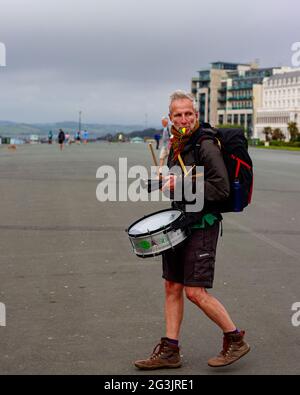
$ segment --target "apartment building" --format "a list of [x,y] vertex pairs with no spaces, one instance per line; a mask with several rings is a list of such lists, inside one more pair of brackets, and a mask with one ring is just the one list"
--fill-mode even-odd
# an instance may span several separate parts
[[242,64],[219,62],[211,64],[211,69],[199,71],[199,77],[192,79],[192,92],[196,99],[199,108],[200,120],[208,122],[214,126],[221,124],[230,124],[243,126],[247,132],[249,137],[253,137],[254,125],[257,109],[262,106],[262,86],[264,78],[272,76],[278,69],[274,68],[260,68],[255,64]]
[[256,121],[254,133],[254,137],[262,140],[266,139],[263,133],[265,127],[278,128],[284,133],[286,140],[291,139],[288,130],[288,122],[296,122],[300,128],[300,69],[284,68],[280,70],[276,71],[273,76],[264,79],[262,89],[262,101],[261,105],[257,110]]
[[228,77],[228,73],[232,71],[243,70],[250,68],[250,65],[246,65],[224,62],[215,62],[211,64],[211,69],[199,70],[199,77],[192,79],[192,87],[191,91],[195,98],[199,109],[200,120],[209,123],[214,126],[218,124],[219,91],[222,85],[222,81]]

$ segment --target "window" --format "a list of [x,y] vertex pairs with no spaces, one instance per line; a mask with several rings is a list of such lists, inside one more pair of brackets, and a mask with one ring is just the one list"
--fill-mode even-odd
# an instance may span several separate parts
[[247,125],[249,128],[252,124],[252,114],[248,114],[247,117]]
[[240,116],[240,123],[243,127],[245,123],[245,116],[246,115],[242,114]]
[[238,125],[239,123],[239,118],[238,114],[235,114],[234,117],[234,125]]

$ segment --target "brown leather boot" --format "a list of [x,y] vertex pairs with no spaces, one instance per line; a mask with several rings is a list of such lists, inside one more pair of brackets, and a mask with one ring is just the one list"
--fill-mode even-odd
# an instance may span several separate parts
[[142,370],[151,370],[167,368],[179,368],[181,365],[181,359],[179,349],[179,347],[169,342],[166,338],[162,338],[160,343],[155,347],[152,354],[148,359],[144,360],[139,360],[134,363],[136,367]]
[[245,331],[243,331],[238,334],[230,334],[224,335],[223,349],[218,356],[213,358],[208,361],[208,365],[211,367],[222,367],[230,365],[237,361],[245,355],[250,351],[250,346],[244,341]]

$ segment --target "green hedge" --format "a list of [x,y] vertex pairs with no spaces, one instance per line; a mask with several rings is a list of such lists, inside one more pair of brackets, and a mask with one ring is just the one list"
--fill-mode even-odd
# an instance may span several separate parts
[[270,146],[283,147],[300,147],[300,142],[285,142],[275,141],[271,141],[270,144]]

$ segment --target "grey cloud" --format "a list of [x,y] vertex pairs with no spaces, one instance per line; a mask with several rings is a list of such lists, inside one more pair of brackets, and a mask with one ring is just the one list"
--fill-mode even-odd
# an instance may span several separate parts
[[[6,88],[12,98],[20,92],[30,92],[30,101],[21,104],[27,108],[26,114],[33,122],[37,116],[53,121],[60,116],[64,108],[67,116],[69,108],[79,105],[75,98],[84,97],[86,107],[95,108],[91,98],[94,94],[102,108],[117,108],[120,119],[131,121],[136,106],[136,117],[140,117],[141,107],[149,106],[149,119],[154,122],[159,111],[166,103],[169,90],[177,87],[189,89],[191,77],[201,68],[216,60],[240,61],[244,62],[260,58],[262,66],[290,64],[292,43],[299,40],[297,33],[297,11],[299,7],[297,0],[287,0],[281,4],[272,0],[256,0],[246,3],[239,0],[211,1],[188,0],[184,2],[175,0],[60,0],[0,0],[0,40],[6,44],[8,67],[0,72],[0,84]],[[8,114],[15,119],[23,113],[20,108],[15,107],[13,98],[10,107],[6,104],[0,111],[0,118],[7,118]],[[40,91],[55,95],[58,105],[49,103],[38,91],[32,92],[32,86],[38,86]],[[123,111],[123,101],[127,94],[132,98],[132,107]],[[100,92],[105,92],[106,100],[102,99]],[[42,107],[37,115],[35,105]],[[111,106],[107,105],[107,100],[112,100]],[[97,118],[96,110],[93,116]],[[155,101],[155,105],[148,104]]]

